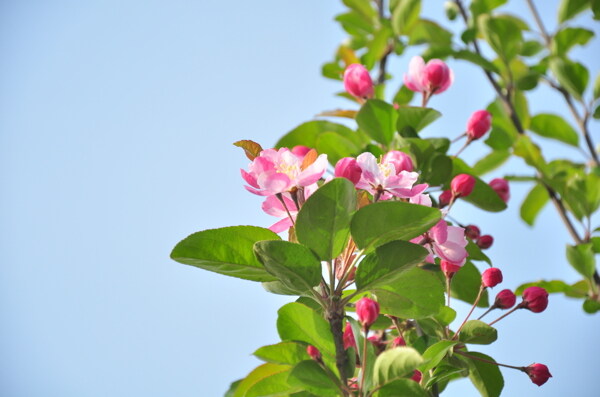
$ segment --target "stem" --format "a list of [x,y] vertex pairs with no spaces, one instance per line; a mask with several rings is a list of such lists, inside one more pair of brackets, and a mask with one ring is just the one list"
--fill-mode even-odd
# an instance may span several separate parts
[[364,327],[363,347],[363,351],[361,363],[361,372],[362,370],[359,388],[359,392],[361,395],[366,396],[366,394],[364,388],[364,380],[366,376],[366,372],[367,352],[368,341],[367,337],[368,331],[368,327]]
[[461,351],[456,350],[455,353],[463,356],[468,358],[484,362],[489,364],[506,367],[509,368],[519,370],[523,372],[525,372],[525,367],[520,367],[503,364],[492,361],[478,357],[470,355]]
[[458,337],[460,332],[465,324],[466,323],[473,312],[479,301],[485,288],[483,285],[481,285],[478,294],[474,303],[468,314],[456,332],[452,339],[452,340],[456,340]]
[[283,198],[283,197],[282,193],[278,193],[274,195],[276,196],[276,198],[280,201],[284,208],[293,225],[295,226],[295,222]]
[[[340,375],[342,385],[347,385],[346,363],[347,359],[346,351],[345,351],[343,343],[343,330],[344,306],[339,304],[339,301],[331,301],[330,306],[326,313],[327,320],[330,324],[330,328],[334,338],[334,342],[336,353],[336,366]],[[343,396],[347,397],[349,394],[344,388],[343,392]]]
[[517,305],[517,306],[508,312],[501,316],[495,320],[488,324],[489,325],[491,326],[507,316],[512,313],[521,308],[523,307],[521,305]]
[[489,309],[480,316],[477,320],[481,320],[482,318],[493,310],[497,308],[493,305],[489,308]]
[[461,134],[453,140],[452,139],[451,143],[455,143],[457,142],[467,135],[466,133],[463,133]]
[[465,143],[458,151],[454,156],[451,157],[455,158],[458,157],[468,146],[472,141],[471,139],[467,139],[467,141]]

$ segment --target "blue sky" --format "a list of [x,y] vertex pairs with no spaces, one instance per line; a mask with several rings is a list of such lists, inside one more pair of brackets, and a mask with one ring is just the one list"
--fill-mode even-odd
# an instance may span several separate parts
[[[237,224],[270,225],[274,220],[260,211],[261,199],[244,191],[238,171],[249,162],[231,142],[251,138],[267,147],[292,128],[323,110],[354,106],[335,96],[342,84],[320,78],[320,65],[329,60],[344,35],[331,18],[342,10],[336,1],[120,1],[39,1],[3,2],[0,9],[0,194],[0,395],[13,397],[178,396],[217,396],[259,363],[250,354],[261,345],[277,342],[275,312],[288,299],[266,293],[255,283],[229,278],[172,262],[168,253],[179,240],[194,231]],[[546,363],[555,377],[540,389],[521,374],[505,370],[505,396],[594,396],[600,317],[583,314],[579,302],[553,295],[549,309],[542,314],[518,313],[499,323],[499,342],[480,350],[508,364]],[[545,208],[534,230],[518,221],[518,206],[528,187],[513,185],[513,197],[505,214],[488,214],[467,206],[457,206],[454,216],[467,223],[475,223],[497,239],[489,253],[506,276],[501,288],[514,288],[526,280],[561,278],[574,283],[579,276],[566,265],[563,246],[570,240],[552,208]],[[455,86],[429,103],[445,114],[425,133],[453,137],[460,131],[471,112],[485,106],[493,96],[481,72],[462,63],[451,62],[456,78]],[[562,101],[540,88],[530,106],[533,112],[552,110],[566,115]],[[589,62],[592,77],[599,71],[598,40],[574,55]],[[448,395],[476,396],[467,380],[452,385]],[[425,1],[425,15],[435,19],[441,18],[441,1]],[[413,52],[390,64],[390,72],[399,78]],[[544,2],[542,10],[552,30],[557,1]],[[464,152],[470,162],[488,153],[482,143]],[[510,172],[523,172],[524,165],[516,159],[507,165]],[[549,155],[577,156],[554,146]],[[599,143],[598,123],[593,123],[592,134]],[[590,17],[580,21],[589,26]]]

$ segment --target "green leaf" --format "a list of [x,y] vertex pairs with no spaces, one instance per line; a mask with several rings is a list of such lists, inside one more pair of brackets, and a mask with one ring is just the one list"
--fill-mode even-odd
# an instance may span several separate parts
[[549,196],[547,191],[541,184],[536,184],[529,192],[526,197],[521,206],[520,211],[520,216],[528,225],[533,226],[535,220],[537,216],[549,200]]
[[488,13],[498,7],[506,3],[508,0],[473,0],[470,5],[470,9],[473,14],[476,15],[484,13]]
[[599,72],[595,80],[593,88],[593,99],[595,100],[599,98],[600,98],[600,74]]
[[[481,274],[477,268],[469,260],[465,264],[453,277],[451,285],[451,297],[461,300],[473,305],[481,284]],[[482,295],[477,307],[489,307],[488,298],[488,293],[486,289]]]
[[[359,347],[357,351],[359,362],[366,362],[364,385],[366,390],[370,389],[372,385],[373,369],[375,362],[375,357],[376,357],[373,344],[368,342],[367,341],[366,352],[363,350],[366,335],[363,336],[362,327],[353,317],[347,317],[348,321],[347,326],[351,326],[355,341],[355,346]],[[365,359],[365,352],[367,357]]]
[[420,367],[421,372],[425,373],[437,366],[444,358],[449,351],[460,342],[456,341],[442,340],[428,347],[426,351],[423,354],[423,359],[425,360],[425,364]]
[[359,249],[364,249],[379,246],[394,240],[409,240],[426,232],[439,221],[441,214],[438,209],[419,205],[395,201],[382,201],[365,206],[356,212],[351,222],[351,230],[352,236]]
[[412,376],[414,370],[423,362],[423,357],[413,348],[404,346],[398,347],[385,351],[378,356],[375,362],[374,371],[374,384],[380,386],[389,383],[407,376]]
[[552,114],[538,114],[532,118],[529,128],[532,132],[544,137],[558,140],[572,146],[578,147],[579,143],[579,138],[577,133],[574,128],[570,125],[560,116]]
[[378,397],[429,397],[429,394],[416,382],[411,379],[398,379],[385,385],[379,389],[376,395]]
[[350,223],[352,215],[356,208],[356,191],[352,182],[345,178],[335,178],[319,188],[307,199],[298,214],[295,226],[296,235],[299,242],[311,248],[321,260],[330,260],[338,256],[347,244],[350,231]]
[[371,69],[375,66],[376,62],[380,61],[385,54],[388,49],[388,45],[392,34],[391,30],[386,26],[382,26],[380,30],[375,33],[372,39],[369,43],[367,47],[367,51],[362,58],[362,62],[367,69]]
[[554,58],[550,60],[550,68],[561,86],[565,88],[568,92],[576,98],[581,100],[589,79],[589,72],[582,64],[559,58]]
[[598,105],[595,109],[592,115],[593,118],[596,119],[600,119],[600,105]]
[[368,18],[374,18],[377,16],[377,12],[372,6],[370,2],[362,0],[343,0],[343,2],[346,6]]
[[523,158],[526,163],[531,166],[538,170],[542,170],[543,171],[546,166],[546,163],[543,157],[539,146],[532,142],[531,138],[526,135],[520,135],[514,144],[514,154],[519,157]]
[[533,286],[544,288],[549,293],[564,293],[566,296],[574,298],[583,298],[587,296],[588,284],[586,280],[581,280],[580,282],[570,285],[561,280],[554,280],[548,281],[543,280],[539,281],[522,284],[515,291],[516,295],[520,296],[526,288]]
[[359,148],[351,141],[338,133],[332,132],[326,132],[319,135],[316,142],[315,149],[320,153],[327,154],[329,162],[334,165],[343,157],[351,157],[359,152]]
[[538,41],[534,40],[530,40],[523,42],[520,54],[524,56],[534,56],[540,52],[545,48],[543,44]]
[[409,103],[412,99],[413,98],[415,93],[407,88],[405,85],[402,85],[397,92],[392,102],[395,104],[401,105],[405,105]]
[[409,36],[409,45],[429,44],[433,47],[451,47],[452,39],[452,33],[445,29],[437,23],[433,21],[425,19],[419,19],[414,25]]
[[472,169],[465,164],[460,158],[454,158],[452,175],[455,176],[463,173],[471,175],[476,179],[475,185],[471,194],[465,197],[461,197],[460,199],[468,202],[486,211],[495,212],[500,212],[507,208],[507,205],[489,185],[476,176]]
[[333,336],[330,329],[329,324],[326,320],[312,309],[300,303],[293,302],[285,305],[278,310],[277,328],[280,338],[284,341],[301,341],[312,345],[318,348],[325,360],[329,355],[329,359],[335,360],[335,348],[333,342]]
[[421,8],[421,0],[399,0],[392,13],[391,21],[394,32],[398,35],[407,35],[418,20]]
[[344,30],[352,36],[355,36],[361,38],[368,35],[373,33],[374,29],[372,21],[365,17],[359,13],[354,11],[350,11],[336,16],[335,20],[339,22]]
[[290,288],[288,287],[280,281],[276,280],[277,281],[273,281],[265,282],[261,283],[263,288],[268,292],[279,295],[283,295],[294,296],[301,295],[304,291],[300,291],[296,288]]
[[484,13],[478,19],[479,26],[484,38],[496,53],[507,63],[519,53],[522,41],[521,27],[513,20],[505,16],[492,17]]
[[600,251],[600,237],[592,237],[591,240],[592,245],[594,253],[599,255]]
[[566,251],[567,258],[572,267],[583,276],[590,279],[592,278],[595,271],[595,261],[593,247],[592,243],[587,243],[574,246],[568,245]]
[[591,314],[593,314],[599,311],[600,311],[600,302],[596,300],[590,299],[586,299],[583,304],[583,309],[586,313]]
[[253,355],[262,360],[268,362],[275,364],[281,364],[294,365],[304,360],[310,359],[310,357],[306,351],[306,346],[295,342],[281,342],[277,344],[264,346],[256,350]]
[[240,383],[241,383],[242,379],[241,379],[231,383],[229,388],[227,392],[225,393],[224,397],[234,397],[234,394],[236,390]]
[[396,129],[396,123],[398,116],[393,106],[383,101],[376,99],[370,99],[363,105],[357,115],[356,120],[360,128],[376,141],[387,146],[391,141]]
[[359,291],[371,289],[388,284],[393,283],[400,274],[412,268],[417,264],[423,261],[428,254],[427,250],[419,245],[400,240],[397,240],[378,247],[374,252],[366,256],[361,262],[356,272],[355,279],[356,286]]
[[450,157],[440,153],[436,153],[431,156],[424,167],[422,167],[422,178],[428,182],[432,186],[442,185],[448,181],[452,172],[453,163]]
[[469,241],[466,247],[465,247],[468,253],[468,257],[471,261],[475,260],[480,261],[484,261],[488,263],[491,267],[491,261],[487,255],[483,253],[483,252],[474,242],[470,241]]
[[433,109],[429,108],[406,106],[402,106],[397,110],[398,116],[396,127],[398,131],[400,131],[407,126],[412,128],[417,132],[418,132],[437,119],[441,117],[441,113]]
[[465,323],[459,335],[459,340],[466,343],[477,344],[490,344],[497,340],[497,330],[482,321],[476,320],[470,320]]
[[460,59],[465,60],[483,68],[488,71],[499,74],[500,72],[496,65],[484,58],[480,55],[474,52],[467,50],[456,51],[452,56],[456,59]]
[[[475,359],[470,359],[470,372],[469,377],[474,385],[480,393],[482,397],[499,397],[504,385],[504,380],[501,372],[498,366]],[[494,359],[484,354],[476,352],[467,353],[471,356],[490,361],[495,362]]]
[[216,229],[212,229],[194,233],[177,244],[171,253],[171,258],[178,262],[229,276],[255,281],[272,281],[276,280],[263,266],[254,255],[252,249],[255,242],[265,240],[280,240],[279,236],[267,229],[250,226],[235,226]]
[[585,45],[594,36],[594,32],[590,30],[582,28],[567,27],[560,30],[552,39],[552,50],[555,55],[563,56],[567,54],[571,48],[577,45]]
[[298,389],[292,389],[287,382],[287,378],[291,367],[287,365],[281,365],[266,363],[256,368],[244,379],[238,385],[233,395],[235,397],[255,397],[275,394],[279,395],[284,392],[289,392],[298,391]]
[[382,313],[392,315],[397,317],[419,319],[437,314],[444,305],[444,287],[442,283],[434,273],[418,268],[414,268],[400,274],[393,282],[386,285],[381,285],[374,290]]
[[494,150],[484,157],[477,162],[473,167],[473,171],[476,175],[480,176],[485,174],[494,170],[506,162],[510,156],[510,152],[507,150]]
[[575,16],[589,7],[589,0],[562,0],[559,6],[558,13],[558,22],[561,24],[571,19]]
[[288,383],[292,386],[304,389],[319,396],[339,396],[340,391],[337,384],[327,375],[322,367],[315,360],[307,360],[299,363],[293,368],[288,378]]
[[308,248],[300,244],[293,243],[286,241],[261,241],[254,244],[254,250],[255,254],[269,272],[280,280],[284,286],[302,293],[310,290],[321,281],[321,263]]

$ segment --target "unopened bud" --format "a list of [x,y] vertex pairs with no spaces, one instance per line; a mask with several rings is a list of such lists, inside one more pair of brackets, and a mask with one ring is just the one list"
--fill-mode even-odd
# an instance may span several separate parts
[[355,185],[358,183],[361,177],[362,171],[355,158],[350,157],[346,157],[341,159],[336,163],[334,171],[334,177],[342,177],[347,179],[351,181]]
[[490,181],[489,185],[498,195],[506,204],[510,198],[510,190],[508,181],[502,178],[496,178],[491,181]]
[[508,309],[514,306],[516,302],[516,295],[512,291],[508,289],[504,289],[497,294],[495,299],[494,306],[501,309]]
[[521,306],[535,313],[539,313],[544,311],[548,305],[548,292],[544,288],[533,286],[525,289],[523,293],[523,301],[521,304]]
[[478,110],[473,113],[470,117],[467,122],[467,128],[466,132],[469,139],[474,140],[478,139],[484,136],[489,130],[491,126],[492,115],[488,111],[484,110]]
[[461,266],[445,260],[440,261],[440,266],[442,271],[448,279],[449,278],[450,278],[457,272],[461,269]]
[[483,235],[478,238],[476,244],[482,249],[487,249],[491,247],[494,241],[493,237],[490,235]]
[[368,71],[362,64],[351,64],[346,69],[343,76],[344,86],[347,92],[357,98],[369,98],[373,96],[373,83]]
[[502,282],[503,278],[501,270],[498,268],[493,267],[485,270],[482,274],[482,285],[485,287],[493,287],[497,285]]
[[459,174],[454,177],[451,182],[451,191],[455,197],[465,197],[471,194],[475,185],[476,180],[473,176],[466,174]]
[[386,346],[379,335],[373,335],[369,337],[368,336],[368,340],[373,344],[377,355],[384,351]]
[[397,336],[399,337],[394,338],[392,342],[392,346],[395,347],[406,346],[406,343],[404,339],[400,336]]
[[414,166],[411,157],[407,154],[403,152],[399,151],[391,151],[387,153],[383,156],[382,163],[392,163],[395,168],[396,174],[401,173],[399,172],[404,171],[413,172]]
[[359,321],[365,329],[369,328],[377,319],[379,315],[379,304],[375,301],[366,297],[362,297],[356,304],[356,313]]
[[422,378],[422,373],[418,370],[414,370],[413,375],[411,378],[411,380],[416,381],[414,382],[420,383]]
[[343,337],[344,349],[347,349],[351,347],[356,347],[356,342],[354,336],[353,331],[349,323],[347,323],[345,328],[344,330]]
[[543,364],[535,363],[525,368],[526,373],[530,378],[533,383],[540,386],[547,382],[550,377],[552,377],[547,366]]
[[317,348],[312,345],[308,345],[306,349],[306,350],[308,354],[313,360],[317,361],[321,361],[322,357],[320,352]]
[[465,235],[469,238],[474,241],[478,239],[479,238],[481,234],[480,230],[477,226],[473,225],[469,225],[465,227]]
[[425,81],[426,85],[432,93],[445,91],[451,84],[451,72],[449,67],[442,61],[438,59],[432,59],[425,65],[424,72]]
[[452,198],[452,193],[450,190],[446,190],[442,192],[442,193],[439,197],[438,202],[439,200],[439,207],[442,208],[443,208],[449,204]]

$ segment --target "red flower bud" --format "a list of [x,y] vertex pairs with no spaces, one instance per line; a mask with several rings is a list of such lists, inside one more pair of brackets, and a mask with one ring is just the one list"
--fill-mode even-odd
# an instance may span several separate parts
[[467,134],[469,139],[473,140],[478,139],[485,135],[489,130],[491,126],[492,115],[488,111],[484,110],[478,110],[473,113],[470,117],[467,122]]
[[482,249],[487,249],[491,247],[493,243],[494,239],[491,235],[483,235],[478,238],[476,244]]
[[354,336],[353,331],[349,323],[347,323],[344,331],[343,336],[344,349],[347,349],[351,347],[356,347],[356,342]]
[[391,151],[387,153],[383,156],[382,163],[392,163],[395,168],[396,174],[401,173],[399,172],[404,171],[413,172],[414,166],[411,157],[407,154],[403,152],[399,151]]
[[422,373],[418,370],[414,370],[413,374],[414,375],[410,378],[414,381],[418,383],[420,383],[422,378]]
[[362,297],[356,304],[356,313],[359,321],[363,326],[365,328],[369,328],[377,319],[379,315],[379,304],[375,301],[366,297]]
[[313,360],[317,361],[321,361],[321,354],[319,350],[315,347],[311,345],[308,345],[306,349],[306,350],[308,354]]
[[481,234],[480,230],[477,226],[473,225],[469,225],[465,227],[465,235],[469,238],[474,241],[478,239],[479,238]]
[[373,83],[368,71],[362,64],[351,64],[345,70],[343,78],[345,88],[348,93],[358,98],[369,98],[373,96]]
[[544,288],[533,286],[525,289],[523,293],[523,301],[521,304],[523,307],[535,313],[543,312],[547,308],[548,304],[548,292]]
[[547,382],[550,377],[552,377],[546,365],[537,363],[535,363],[528,366],[525,370],[528,375],[533,383],[540,386]]
[[406,345],[406,343],[404,339],[400,336],[399,336],[394,339],[393,339],[392,343],[393,347],[407,346]]
[[454,177],[451,182],[451,191],[455,197],[465,197],[470,195],[475,185],[476,180],[473,176],[466,174],[459,174]]
[[445,260],[442,260],[440,263],[441,270],[442,270],[447,278],[451,277],[457,272],[461,269],[461,266]]
[[516,295],[512,291],[508,289],[504,289],[497,294],[495,300],[494,306],[501,309],[508,309],[514,306],[516,302]]
[[443,208],[449,204],[452,198],[452,192],[449,190],[445,190],[439,197],[438,202],[439,200],[439,207],[442,208]]
[[489,185],[499,196],[505,203],[509,201],[510,195],[510,190],[508,181],[502,178],[496,178],[491,181],[490,181]]
[[294,154],[300,157],[303,157],[312,149],[306,146],[299,145],[294,147],[291,150]]
[[438,59],[432,59],[425,65],[424,72],[425,81],[431,93],[432,92],[442,92],[450,86],[452,77],[449,67],[442,61]]
[[497,285],[502,282],[503,278],[501,270],[498,268],[493,267],[485,270],[482,275],[482,283],[484,287],[493,287]]
[[380,336],[376,335],[371,335],[373,336],[368,337],[368,341],[370,341],[373,345],[375,349],[376,354],[379,354],[384,351],[386,346],[384,342],[382,341]]
[[345,178],[349,180],[354,184],[358,183],[361,177],[362,171],[361,167],[358,165],[356,159],[350,157],[346,157],[341,159],[336,163],[334,173],[334,177],[341,177]]

